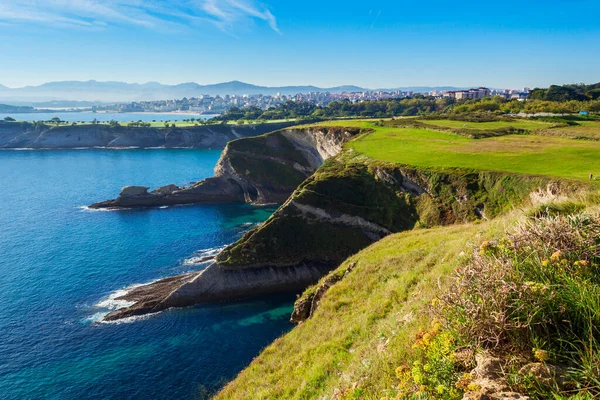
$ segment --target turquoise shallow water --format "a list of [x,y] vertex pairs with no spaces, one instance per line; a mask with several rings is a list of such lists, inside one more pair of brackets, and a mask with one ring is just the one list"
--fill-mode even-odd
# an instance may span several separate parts
[[86,211],[81,206],[116,196],[120,187],[129,184],[156,186],[171,183],[183,184],[209,176],[220,154],[217,150],[61,150],[57,151],[0,151],[0,333],[0,399],[187,399],[202,398],[236,375],[265,346],[288,329],[293,296],[281,296],[232,304],[221,304],[168,311],[129,323],[103,324],[93,322],[108,310],[110,294],[128,286],[199,268],[185,262],[200,251],[217,248],[233,241],[251,225],[267,218],[274,208],[258,208],[245,205],[173,207],[169,208],[110,212]]

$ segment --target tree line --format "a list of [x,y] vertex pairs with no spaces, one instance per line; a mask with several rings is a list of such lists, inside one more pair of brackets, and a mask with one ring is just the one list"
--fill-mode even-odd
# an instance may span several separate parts
[[532,91],[529,99],[536,100],[561,102],[572,101],[579,101],[600,100],[600,83],[590,85],[582,84],[552,85],[548,88],[544,89],[537,88]]

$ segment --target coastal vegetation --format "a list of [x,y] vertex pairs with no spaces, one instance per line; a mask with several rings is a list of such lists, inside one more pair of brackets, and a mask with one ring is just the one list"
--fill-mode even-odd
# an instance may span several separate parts
[[482,398],[482,390],[494,390],[475,368],[486,360],[496,362],[496,370],[486,379],[493,380],[498,391],[523,393],[538,399],[595,398],[600,376],[598,368],[598,325],[594,322],[599,310],[597,301],[600,287],[596,281],[598,218],[598,207],[584,205],[584,214],[529,216],[531,209],[517,209],[500,218],[475,224],[457,225],[405,232],[387,237],[351,257],[332,273],[343,277],[325,293],[311,317],[265,349],[259,357],[218,395],[219,399],[243,398],[251,394],[260,399],[280,398],[301,399],[319,398],[350,399],[423,399]]
[[[395,128],[391,126],[373,127],[374,132],[365,135],[361,140],[352,142],[349,146],[355,150],[372,158],[395,163],[434,168],[463,168],[469,170],[500,171],[534,175],[543,175],[582,180],[588,180],[590,173],[600,173],[600,159],[596,156],[600,148],[596,141],[575,141],[564,138],[535,135],[507,135],[476,139],[430,129]],[[539,129],[547,128],[549,124],[528,121],[502,122],[469,123],[465,129],[478,131],[508,126],[526,130],[532,127]],[[424,121],[431,124],[439,124],[443,126],[458,126],[457,121]]]

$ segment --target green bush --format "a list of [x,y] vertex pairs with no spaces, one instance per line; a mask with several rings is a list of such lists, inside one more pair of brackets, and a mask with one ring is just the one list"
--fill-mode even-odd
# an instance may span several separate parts
[[543,211],[538,210],[512,234],[500,242],[483,242],[466,265],[457,269],[456,283],[441,300],[440,315],[447,323],[447,327],[474,346],[492,351],[508,360],[512,359],[548,362],[558,365],[565,371],[566,381],[562,386],[538,387],[517,378],[517,389],[544,398],[552,394],[587,394],[600,397],[600,219],[586,214],[562,215],[572,210],[579,210],[582,206],[575,203],[565,203],[561,205],[548,205]]

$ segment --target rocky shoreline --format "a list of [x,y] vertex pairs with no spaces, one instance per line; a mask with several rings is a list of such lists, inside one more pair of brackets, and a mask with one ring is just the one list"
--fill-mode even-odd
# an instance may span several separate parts
[[123,300],[134,304],[127,307],[116,310],[104,316],[103,321],[114,321],[126,318],[154,313],[171,308],[177,308],[212,302],[241,300],[268,294],[299,291],[316,282],[333,267],[326,265],[305,265],[290,267],[271,267],[231,270],[222,268],[218,264],[214,263],[201,271],[166,278],[146,285],[138,286],[115,300]]

